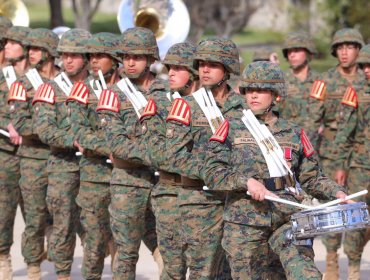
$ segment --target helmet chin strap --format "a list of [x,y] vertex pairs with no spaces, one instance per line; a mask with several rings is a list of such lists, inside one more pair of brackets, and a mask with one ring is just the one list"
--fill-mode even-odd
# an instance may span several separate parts
[[299,70],[303,69],[307,64],[308,66],[308,59],[304,59],[306,60],[301,64],[296,66],[290,66],[291,69],[295,70]]
[[222,79],[218,83],[211,85],[203,86],[206,88],[211,90],[219,87],[225,83],[230,77],[229,73],[225,72],[225,73]]
[[42,49],[42,56],[41,58],[36,64],[32,64],[32,66],[38,70],[40,70],[46,61],[48,60],[47,51]]
[[182,87],[176,89],[172,89],[171,92],[175,92],[176,91],[180,93],[180,95],[184,95],[186,91],[192,84],[195,78],[194,74],[190,72],[189,73],[190,75],[188,80],[186,84]]
[[256,110],[252,110],[253,114],[257,117],[260,118],[264,116],[270,112],[275,105],[273,101],[268,108],[264,109]]
[[88,61],[86,56],[84,55],[83,54],[84,58],[84,62],[82,66],[76,70],[77,71],[67,73],[68,76],[73,78],[74,77],[78,75],[85,69],[88,64]]

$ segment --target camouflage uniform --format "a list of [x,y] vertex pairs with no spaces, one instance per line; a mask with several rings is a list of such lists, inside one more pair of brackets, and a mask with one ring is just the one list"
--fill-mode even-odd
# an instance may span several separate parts
[[[270,249],[279,256],[286,273],[287,279],[321,279],[321,275],[314,263],[314,254],[312,246],[297,245],[286,238],[286,234],[291,230],[290,215],[297,211],[296,207],[278,204],[268,201],[257,201],[246,195],[248,178],[253,178],[261,182],[280,197],[296,202],[300,200],[290,192],[285,190],[284,186],[294,186],[290,176],[272,178],[269,173],[265,159],[252,135],[245,126],[241,119],[243,115],[240,109],[226,120],[212,137],[209,146],[205,167],[202,171],[210,189],[227,191],[227,196],[224,215],[225,224],[222,244],[229,258],[233,279],[271,279],[268,274],[269,254]],[[307,193],[313,196],[328,199],[334,197],[342,188],[331,181],[322,174],[313,155],[313,149],[302,128],[280,118],[272,112],[271,116],[267,115],[264,121],[259,121],[265,123],[281,147],[290,151],[290,156],[286,157],[300,184]],[[243,73],[240,91],[248,89],[259,89],[270,90],[277,95],[285,96],[284,75],[277,65],[266,62],[256,62],[247,66]],[[255,112],[257,119],[266,112]],[[275,274],[272,279],[278,279]]]
[[[142,239],[152,253],[157,247],[157,240],[155,230],[155,219],[150,207],[150,193],[155,181],[154,172],[151,168],[140,163],[129,160],[124,154],[138,144],[137,140],[145,132],[131,103],[126,96],[115,84],[104,98],[102,94],[99,112],[101,121],[110,144],[112,156],[114,157],[114,166],[110,183],[112,199],[109,209],[111,220],[111,226],[114,239],[117,246],[117,254],[113,266],[114,279],[135,279],[136,264],[138,260],[140,243]],[[149,71],[150,59],[159,59],[158,50],[154,35],[150,30],[143,28],[131,28],[122,33],[120,52],[127,54],[138,54],[147,56],[147,67],[145,71]],[[151,89],[147,92],[140,88],[136,88],[147,98],[150,93]],[[139,147],[144,151],[147,147]],[[108,100],[113,101],[104,104]]]
[[313,41],[306,32],[296,32],[288,35],[286,39],[282,51],[284,56],[288,61],[288,53],[289,49],[302,48],[306,50],[306,61],[308,68],[307,78],[303,81],[294,76],[291,70],[286,73],[287,93],[287,97],[281,99],[278,106],[282,118],[293,122],[305,128],[308,136],[314,145],[314,147],[317,147],[318,137],[318,131],[323,117],[324,109],[324,97],[319,95],[311,94],[311,89],[315,81],[320,79],[320,75],[316,71],[312,70],[308,64],[310,59],[309,56],[317,53]]
[[[337,158],[335,162],[338,169],[345,170],[348,161],[348,173],[347,182],[349,193],[354,193],[366,189],[370,191],[370,160],[368,151],[370,135],[368,125],[370,121],[370,81],[367,79],[367,85],[363,85],[355,88],[361,88],[357,93],[354,99],[348,98],[349,96],[343,98],[341,102],[343,108],[344,116],[338,124],[338,130],[334,144],[336,151]],[[357,230],[344,233],[344,250],[349,258],[349,263],[350,279],[360,279],[360,265],[363,248],[366,244],[364,240],[366,230]],[[364,63],[370,64],[370,45],[366,45],[361,50],[357,61],[360,65]],[[358,198],[370,205],[370,194]]]
[[[76,202],[81,208],[80,220],[85,234],[84,255],[82,267],[82,274],[85,279],[101,279],[104,266],[104,259],[109,248],[112,244],[112,233],[110,227],[110,221],[108,209],[111,199],[109,184],[112,167],[106,160],[111,152],[100,124],[96,109],[98,102],[98,98],[89,84],[92,79],[90,76],[85,82],[88,86],[83,83],[76,83],[67,101],[69,107],[73,133],[75,134],[75,138],[84,149],[84,153],[80,160],[80,187]],[[110,55],[116,63],[113,50],[117,47],[117,37],[110,33],[96,33],[86,43],[86,53],[104,53]]]
[[[47,172],[47,160],[50,153],[49,146],[43,143],[37,135],[36,128],[36,120],[37,112],[32,105],[33,99],[35,92],[26,76],[23,76],[14,83],[10,91],[8,102],[10,105],[12,123],[17,131],[22,137],[22,143],[18,150],[17,155],[20,156],[20,173],[21,171],[20,186],[24,203],[25,219],[26,227],[22,237],[22,253],[28,266],[34,266],[38,267],[43,259],[44,251],[44,235],[47,222],[50,222],[46,204],[46,195],[48,183]],[[39,47],[43,49],[43,59],[46,57],[45,53],[48,52],[50,56],[55,57],[57,56],[56,50],[59,39],[54,33],[47,29],[39,28],[31,31],[27,36],[30,46]],[[41,66],[45,60],[40,60],[38,66]],[[50,81],[42,77],[44,83]],[[19,90],[16,90],[16,82]]]
[[[337,168],[335,164],[336,157],[335,150],[333,143],[337,132],[338,122],[341,122],[344,117],[345,112],[340,104],[342,98],[345,94],[347,87],[351,85],[355,87],[364,81],[364,74],[360,69],[353,75],[344,76],[340,73],[337,68],[332,68],[323,74],[322,80],[326,83],[326,88],[325,109],[323,123],[324,130],[320,141],[319,152],[320,163],[323,169],[323,172],[330,178],[334,178],[334,173]],[[357,31],[353,29],[349,29],[345,28],[337,31],[333,37],[332,46],[332,55],[336,57],[336,50],[337,46],[343,43],[355,43],[361,47],[363,43],[362,35]],[[327,235],[322,238],[324,244],[328,252],[328,258],[334,258],[333,263],[337,263],[335,255],[341,244],[341,238],[342,234],[331,234]],[[333,262],[328,259],[327,264]]]
[[[71,120],[68,112],[66,103],[67,95],[54,83],[48,83],[52,90],[50,96],[44,96],[42,91],[34,97],[33,103],[36,107],[37,115],[35,122],[36,131],[42,142],[50,146],[51,153],[50,153],[47,166],[48,176],[48,187],[46,200],[48,209],[53,218],[53,229],[49,240],[48,255],[48,259],[54,262],[57,276],[69,276],[71,271],[76,240],[76,230],[79,218],[79,210],[76,204],[75,199],[78,193],[80,177],[79,172],[79,159],[75,154],[76,150],[73,144],[75,137],[71,129]],[[60,53],[66,52],[73,53],[83,53],[86,41],[91,35],[88,31],[76,29],[72,29],[64,33],[59,43],[57,51]]]
[[[11,143],[9,138],[2,135],[0,137],[0,278],[6,280],[11,279],[12,269],[11,271],[10,254],[10,249],[13,242],[13,230],[17,207],[19,202],[23,211],[22,199],[21,199],[19,183],[20,176],[19,163],[19,157],[16,155],[17,147]],[[10,122],[9,109],[7,105],[7,98],[9,89],[2,71],[0,71],[0,128],[7,131],[7,127]],[[8,38],[18,42],[25,47],[27,45],[25,39],[30,29],[26,27],[11,27],[7,30],[0,26],[2,32],[0,36],[0,41],[5,41],[3,45],[5,46],[5,43]]]
[[[183,120],[179,117],[174,117],[170,114],[167,120],[166,131],[167,139],[166,148],[171,156],[168,171],[174,173],[181,174],[181,186],[178,196],[178,201],[181,219],[181,232],[190,273],[190,279],[229,279],[230,277],[226,260],[221,244],[223,229],[223,223],[222,216],[224,204],[224,194],[209,192],[202,189],[204,185],[203,179],[199,171],[204,163],[205,154],[204,147],[212,133],[211,129],[200,107],[193,97],[189,96],[178,102],[174,102],[171,112],[176,112],[178,106],[184,106],[181,111],[189,110],[189,116]],[[194,58],[194,68],[198,70],[198,60],[222,63],[226,70],[224,83],[230,73],[238,75],[240,71],[238,51],[234,43],[229,40],[218,38],[212,38],[201,41],[198,46]],[[228,94],[224,104],[218,104],[222,113],[225,117],[232,116],[237,110],[242,108],[242,99],[227,85]]]

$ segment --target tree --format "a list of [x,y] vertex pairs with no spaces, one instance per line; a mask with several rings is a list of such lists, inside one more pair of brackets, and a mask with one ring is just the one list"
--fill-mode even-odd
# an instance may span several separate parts
[[63,26],[65,25],[63,17],[62,10],[61,0],[49,0],[50,14],[50,28],[52,29],[58,26]]
[[75,21],[75,27],[77,28],[81,28],[90,31],[91,23],[93,17],[99,8],[99,6],[102,1],[103,0],[72,0],[72,4]]

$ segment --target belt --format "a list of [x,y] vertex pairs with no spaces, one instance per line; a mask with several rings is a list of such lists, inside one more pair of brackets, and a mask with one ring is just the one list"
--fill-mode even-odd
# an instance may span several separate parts
[[283,189],[285,189],[285,187],[292,187],[294,186],[293,182],[294,183],[293,179],[288,175],[281,177],[275,177],[264,179],[263,179],[265,187],[269,190],[271,191],[275,191]]
[[336,132],[329,130],[331,129],[325,128],[323,132],[323,136],[327,139],[331,141],[333,141],[335,139],[336,133]]
[[160,174],[159,178],[159,182],[162,183],[174,185],[178,185],[178,186],[182,185],[181,176],[175,173],[172,173],[164,171],[160,171],[159,174]]
[[22,145],[31,146],[43,146],[47,147],[49,145],[44,144],[41,140],[31,136],[22,136]]
[[147,168],[146,166],[142,164],[129,161],[121,159],[115,158],[114,159],[113,164],[115,168],[126,169],[145,168],[143,167]]
[[55,147],[51,146],[50,149],[51,153],[54,154],[75,154],[76,151],[73,149],[69,148],[65,148]]
[[205,184],[203,180],[196,179],[192,179],[187,177],[181,176],[181,185],[185,187],[190,187],[203,188],[203,187]]

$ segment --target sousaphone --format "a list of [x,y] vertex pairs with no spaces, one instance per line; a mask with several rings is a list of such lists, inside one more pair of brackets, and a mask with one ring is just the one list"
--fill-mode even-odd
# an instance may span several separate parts
[[117,16],[117,19],[120,31],[123,32],[127,29],[134,27],[145,27],[152,30],[156,37],[161,58],[164,58],[167,51],[173,44],[185,41],[188,35],[190,27],[190,17],[187,9],[182,0],[159,0],[155,1],[151,0],[143,0],[139,1],[135,0],[123,0],[120,4]]
[[24,3],[20,0],[1,0],[0,3],[0,15],[10,19],[15,26],[29,26],[29,16],[28,11]]

